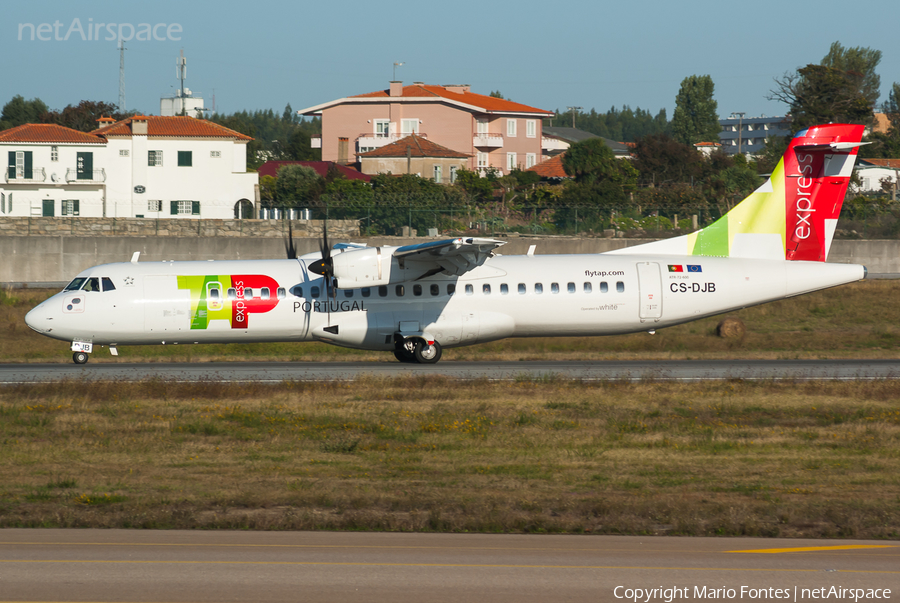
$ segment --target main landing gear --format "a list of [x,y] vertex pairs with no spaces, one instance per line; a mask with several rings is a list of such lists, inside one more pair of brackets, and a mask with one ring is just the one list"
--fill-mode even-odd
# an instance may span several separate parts
[[438,342],[434,341],[430,344],[423,339],[417,338],[409,338],[403,341],[398,342],[394,350],[394,354],[398,361],[408,363],[432,364],[436,363],[440,360],[442,353],[442,348]]
[[89,354],[85,352],[80,351],[73,353],[73,361],[77,364],[86,364],[89,358]]

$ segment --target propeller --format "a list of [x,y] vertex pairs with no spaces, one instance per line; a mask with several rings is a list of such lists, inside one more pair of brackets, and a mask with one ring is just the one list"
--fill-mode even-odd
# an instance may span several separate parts
[[329,301],[327,305],[328,311],[328,322],[330,326],[330,300],[336,298],[336,291],[334,285],[334,272],[333,261],[331,255],[331,248],[329,245],[327,231],[327,216],[323,223],[323,236],[320,242],[321,259],[313,263],[308,266],[309,271],[320,275],[324,277],[327,297]]

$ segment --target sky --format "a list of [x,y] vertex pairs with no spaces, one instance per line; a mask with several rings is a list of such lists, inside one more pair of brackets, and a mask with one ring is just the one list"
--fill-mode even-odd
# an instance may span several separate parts
[[550,111],[575,106],[602,112],[626,105],[656,113],[664,107],[671,119],[681,81],[692,74],[712,76],[720,118],[741,111],[748,117],[786,114],[786,105],[767,99],[776,78],[823,58],[832,42],[881,50],[882,103],[894,81],[900,81],[900,37],[896,33],[896,2],[877,0],[859,6],[834,0],[760,0],[740,3],[720,0],[647,1],[560,0],[554,3],[544,1],[458,0],[437,3],[432,0],[343,0],[339,2],[237,2],[230,0],[211,3],[158,0],[153,2],[32,0],[28,2],[4,2],[0,47],[5,66],[0,83],[0,105],[16,95],[41,99],[53,110],[87,99],[117,103],[119,90],[119,36],[125,39],[125,107],[147,114],[159,114],[159,97],[173,95],[178,87],[175,64],[181,49],[188,60],[186,86],[222,113],[270,108],[280,113],[289,102],[294,111],[344,97],[387,88],[394,75],[405,83],[470,84],[473,92],[488,94],[496,89],[514,101]]

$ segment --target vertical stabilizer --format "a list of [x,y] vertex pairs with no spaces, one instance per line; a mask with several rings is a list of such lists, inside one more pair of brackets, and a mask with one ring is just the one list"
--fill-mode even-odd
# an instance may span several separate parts
[[816,261],[826,260],[862,137],[864,126],[849,124],[828,124],[811,127],[798,133],[792,140],[778,165],[765,183],[720,219],[704,229],[681,237],[623,249],[612,253],[628,254],[639,253]]

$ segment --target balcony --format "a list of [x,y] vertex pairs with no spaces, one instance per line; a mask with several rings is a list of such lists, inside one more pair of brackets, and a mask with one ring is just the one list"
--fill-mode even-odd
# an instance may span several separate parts
[[503,146],[503,137],[501,134],[493,133],[475,133],[473,140],[474,147],[487,148],[499,148]]
[[66,174],[66,183],[86,184],[103,183],[106,179],[105,169],[81,171],[75,168],[68,168]]
[[20,175],[16,172],[15,168],[11,168],[5,171],[5,182],[13,184],[21,184],[45,182],[46,180],[46,174],[44,168],[33,167],[31,170],[31,176],[26,178],[24,174]]

